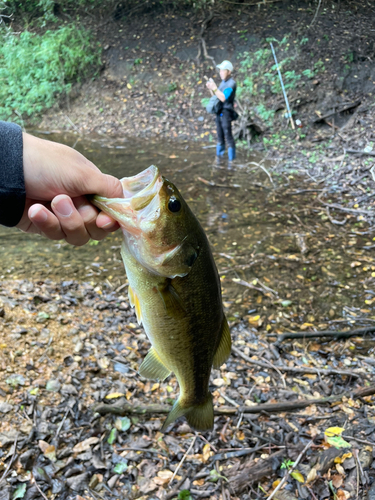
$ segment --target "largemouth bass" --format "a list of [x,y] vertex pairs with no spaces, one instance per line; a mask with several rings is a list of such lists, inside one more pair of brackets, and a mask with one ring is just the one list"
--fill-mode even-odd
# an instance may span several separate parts
[[173,372],[176,376],[180,387],[180,394],[167,417],[162,430],[184,414],[192,429],[203,430],[212,429],[214,417],[212,398],[209,388],[209,379],[212,366],[218,369],[230,355],[231,343],[229,329],[222,305],[220,281],[207,238],[200,224],[175,186],[161,175],[154,165],[135,176],[121,179],[125,198],[108,199],[97,195],[92,198],[93,203],[121,224],[123,235],[122,255],[129,284],[129,299],[136,312],[138,323],[142,325],[152,345],[138,372],[145,378],[163,380]]

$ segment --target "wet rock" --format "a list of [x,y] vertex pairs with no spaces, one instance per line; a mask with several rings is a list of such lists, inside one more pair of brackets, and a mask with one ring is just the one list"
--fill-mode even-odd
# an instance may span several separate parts
[[67,479],[66,483],[72,490],[77,491],[82,491],[87,487],[87,483],[89,479],[89,473],[85,472],[85,473],[74,476]]

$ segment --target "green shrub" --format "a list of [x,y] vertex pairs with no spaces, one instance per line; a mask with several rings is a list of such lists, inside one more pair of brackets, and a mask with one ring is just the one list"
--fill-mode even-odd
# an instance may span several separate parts
[[72,82],[76,81],[93,73],[98,67],[100,63],[100,47],[93,44],[88,32],[73,26],[66,26],[53,31],[48,31],[41,36],[24,30],[19,36],[12,33],[4,34],[0,48],[0,119],[15,119],[15,114],[19,117],[29,117],[40,113],[54,104],[58,96],[69,93]]

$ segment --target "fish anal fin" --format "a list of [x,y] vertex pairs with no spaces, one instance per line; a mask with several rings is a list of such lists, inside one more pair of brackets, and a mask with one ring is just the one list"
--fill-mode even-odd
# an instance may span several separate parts
[[230,354],[231,350],[231,341],[230,332],[226,317],[224,315],[223,320],[221,327],[220,340],[217,348],[214,355],[213,364],[213,368],[217,369],[227,360]]
[[180,417],[184,415],[192,429],[199,431],[211,430],[213,427],[214,419],[214,415],[212,399],[212,395],[208,392],[206,400],[200,404],[190,406],[185,408],[181,403],[179,399],[175,402],[162,427],[161,431],[164,433],[168,426]]
[[167,315],[176,319],[180,319],[186,316],[186,311],[184,307],[183,302],[181,298],[170,282],[165,285],[156,287],[157,291],[162,299]]
[[164,365],[159,356],[152,346],[146,357],[142,363],[139,369],[139,374],[144,377],[148,379],[160,380],[162,381],[170,375],[171,371]]

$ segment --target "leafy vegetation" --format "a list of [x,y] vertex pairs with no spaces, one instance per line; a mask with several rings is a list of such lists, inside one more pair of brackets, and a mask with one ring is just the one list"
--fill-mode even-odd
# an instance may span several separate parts
[[58,96],[66,94],[70,91],[72,83],[93,73],[100,63],[100,47],[92,42],[89,32],[70,24],[53,31],[48,30],[42,36],[26,30],[20,34],[6,33],[2,35],[0,50],[0,119],[7,119],[18,120],[38,114],[50,107],[55,103]]
[[[294,63],[299,51],[297,44],[293,47],[286,35],[279,43],[274,39],[268,39],[262,48],[254,52],[245,52],[239,56],[240,65],[238,70],[239,76],[239,86],[237,90],[237,96],[249,102],[256,113],[267,125],[271,125],[275,114],[274,110],[267,107],[266,102],[267,98],[271,95],[282,95],[282,90],[280,80],[277,71],[277,69],[270,46],[270,42],[277,43],[278,66],[282,75],[284,86],[286,91],[294,90],[300,85],[304,85],[306,81],[313,78],[319,73],[325,70],[324,64],[320,61],[315,62],[312,67],[308,68],[300,73],[294,69]],[[300,45],[305,44],[308,40],[306,37],[300,40]]]

